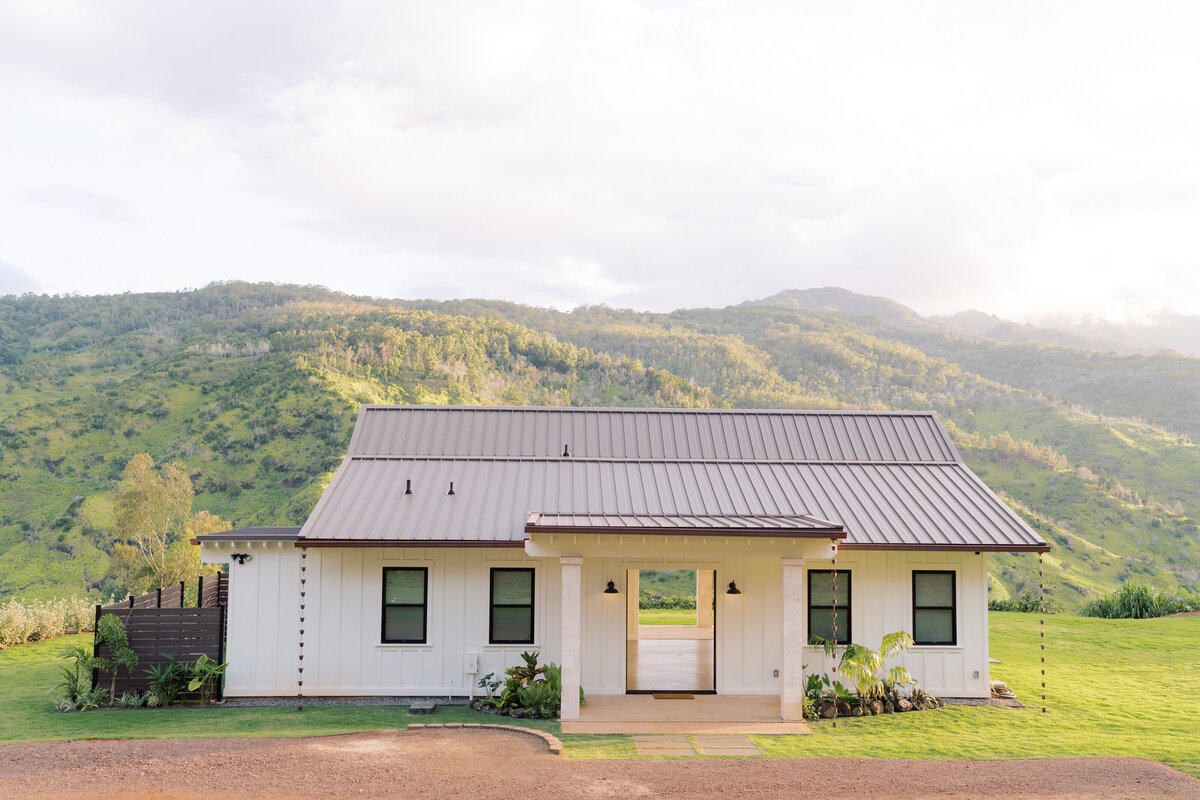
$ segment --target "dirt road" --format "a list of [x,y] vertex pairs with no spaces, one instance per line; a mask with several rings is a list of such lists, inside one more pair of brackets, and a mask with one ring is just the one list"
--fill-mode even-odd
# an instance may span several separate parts
[[504,800],[523,798],[699,798],[703,797],[802,798],[1058,798],[1074,800],[1089,798],[1200,798],[1200,782],[1154,762],[1131,759],[1090,758],[1005,762],[896,761],[855,759],[795,759],[573,760],[548,754],[545,742],[522,734],[499,731],[428,730],[405,733],[390,732],[301,739],[227,739],[87,741],[0,745],[0,798],[188,798],[259,797],[275,799],[320,797],[407,798],[457,797]]

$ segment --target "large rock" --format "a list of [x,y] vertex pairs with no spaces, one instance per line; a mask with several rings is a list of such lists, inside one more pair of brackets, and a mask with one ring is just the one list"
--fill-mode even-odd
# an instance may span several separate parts
[[835,716],[836,706],[832,701],[821,701],[818,706],[817,712],[819,717],[823,719],[831,719]]
[[936,701],[939,708],[944,708],[946,705],[944,698],[938,697]]
[[837,701],[837,710],[838,716],[846,717],[851,716],[851,707],[849,703],[845,701]]
[[912,702],[904,698],[898,698],[896,702],[896,712],[905,712],[912,711],[914,707]]
[[883,704],[883,713],[888,714],[895,713],[896,710],[895,701],[890,698],[885,700]]
[[850,716],[855,717],[861,717],[864,715],[863,710],[860,705],[856,705],[851,708],[851,712]]
[[884,703],[880,700],[876,699],[871,701],[867,705],[872,715],[879,715],[884,713]]

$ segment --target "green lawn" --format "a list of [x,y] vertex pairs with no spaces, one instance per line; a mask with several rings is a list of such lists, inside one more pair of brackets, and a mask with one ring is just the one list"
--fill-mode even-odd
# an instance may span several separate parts
[[[1046,618],[1049,714],[1041,715],[1038,703],[1038,617],[1013,613],[990,614],[992,655],[1004,662],[994,666],[993,675],[1014,687],[1027,708],[953,707],[938,711],[839,721],[836,731],[828,722],[813,723],[813,737],[753,736],[767,756],[983,759],[1080,756],[1130,756],[1156,759],[1200,778],[1200,719],[1196,712],[1196,698],[1200,696],[1200,616],[1151,620],[1106,620],[1056,616]],[[0,651],[0,741],[82,738],[236,736],[293,736],[403,727],[410,721],[510,721],[460,709],[442,709],[432,718],[414,718],[395,708],[309,708],[299,714],[293,708],[144,710],[57,714],[45,690],[55,683],[55,655],[66,639]],[[568,756],[578,758],[636,758],[630,736],[562,736]],[[550,721],[511,721],[555,732],[560,726]]]
[[639,624],[644,625],[697,625],[696,611],[692,609],[639,609]]
[[76,713],[60,713],[52,711],[52,697],[45,692],[57,682],[57,654],[63,646],[76,641],[90,643],[93,635],[87,634],[0,650],[0,742],[63,739],[193,737],[278,737],[320,735],[382,729],[403,729],[408,723],[483,722],[522,725],[558,733],[558,722],[550,720],[520,720],[483,714],[464,707],[443,707],[432,716],[410,716],[404,707],[308,707],[299,713],[294,706],[275,708],[193,708],[110,710]]

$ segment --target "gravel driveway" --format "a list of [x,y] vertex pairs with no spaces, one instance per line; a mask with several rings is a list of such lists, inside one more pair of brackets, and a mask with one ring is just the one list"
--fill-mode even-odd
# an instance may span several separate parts
[[548,754],[545,742],[526,735],[500,731],[431,730],[375,733],[299,739],[210,739],[83,741],[0,745],[0,798],[178,798],[261,797],[274,799],[323,797],[412,798],[439,797],[489,798],[787,797],[860,798],[868,797],[1071,798],[1200,798],[1200,782],[1155,762],[1132,759],[1090,758],[1003,762],[897,761],[856,759],[800,759],[572,760]]

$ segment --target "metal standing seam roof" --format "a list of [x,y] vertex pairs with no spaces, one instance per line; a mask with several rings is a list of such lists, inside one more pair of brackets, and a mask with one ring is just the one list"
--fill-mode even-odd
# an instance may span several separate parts
[[966,467],[942,425],[933,412],[781,411],[394,406],[363,406],[352,438],[349,453],[299,534],[299,545],[518,545],[538,530],[655,531],[716,530],[778,536],[844,535],[843,547],[1005,550],[1046,550],[1048,545]]
[[250,527],[196,536],[193,542],[238,541],[283,541],[288,542],[296,540],[301,530],[300,526],[288,526],[284,527]]

